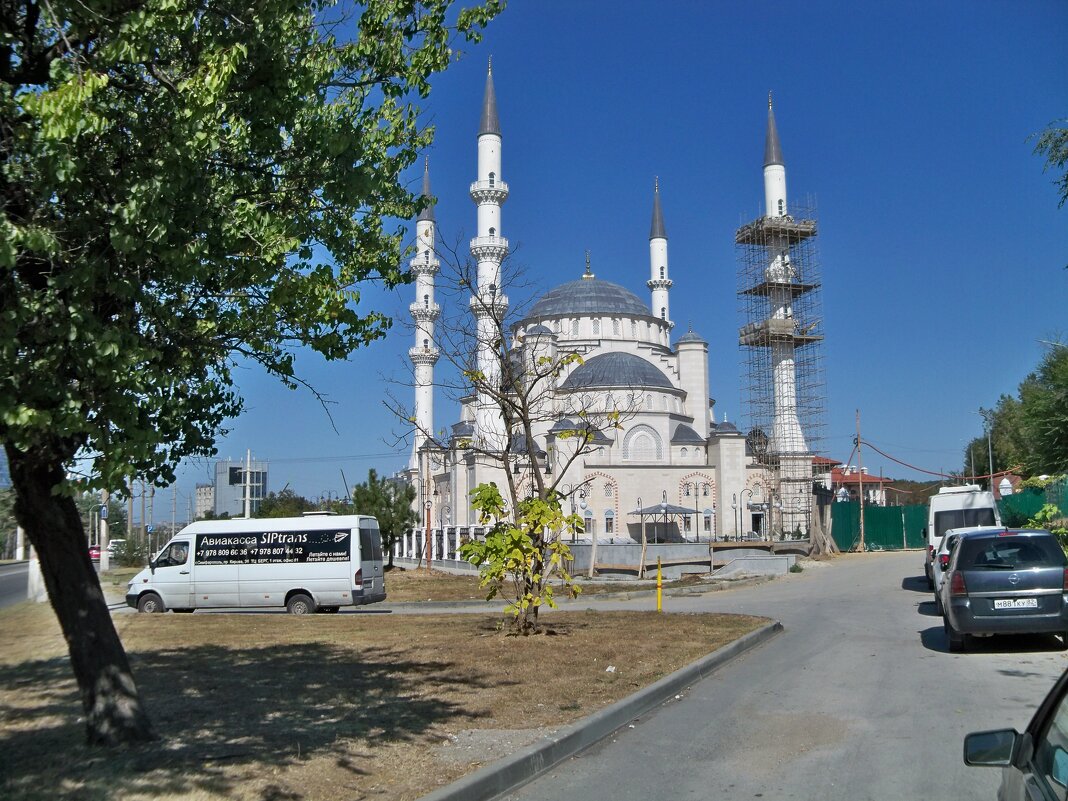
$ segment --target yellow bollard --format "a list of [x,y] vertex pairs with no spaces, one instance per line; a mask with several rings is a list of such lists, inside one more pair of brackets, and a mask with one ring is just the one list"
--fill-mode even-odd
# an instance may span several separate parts
[[657,613],[662,612],[662,580],[661,557],[658,556],[657,581]]

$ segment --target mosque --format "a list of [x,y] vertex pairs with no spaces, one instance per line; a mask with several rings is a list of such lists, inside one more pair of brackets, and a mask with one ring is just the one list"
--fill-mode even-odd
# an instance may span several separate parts
[[[646,300],[624,287],[595,276],[587,259],[585,274],[544,294],[508,330],[510,357],[529,366],[547,362],[562,368],[545,377],[530,430],[531,439],[511,431],[489,392],[473,392],[461,402],[459,420],[434,435],[434,368],[441,355],[434,332],[441,310],[434,297],[439,268],[433,207],[425,208],[416,221],[417,252],[409,267],[414,274],[415,300],[411,306],[416,339],[409,353],[414,369],[414,443],[405,478],[416,486],[421,525],[434,532],[431,544],[434,559],[450,556],[461,538],[478,532],[469,492],[482,482],[496,481],[503,489],[508,479],[519,486],[519,498],[532,491],[530,464],[534,460],[565,495],[565,508],[584,518],[584,540],[595,543],[631,543],[640,540],[643,524],[660,541],[732,540],[751,530],[765,535],[787,523],[777,492],[782,485],[768,461],[760,459],[744,434],[728,421],[716,422],[709,384],[708,342],[692,329],[676,337],[670,311],[671,287],[667,232],[657,183],[653,192]],[[477,176],[469,191],[477,207],[477,233],[469,247],[477,269],[470,306],[477,337],[477,368],[491,386],[500,384],[501,356],[491,344],[509,303],[501,289],[501,266],[510,249],[501,225],[501,208],[510,193],[501,171],[503,141],[491,66],[487,76],[477,143]],[[770,100],[764,175],[767,214],[787,220],[785,171]],[[790,394],[779,385],[772,440],[781,439],[782,419],[797,427]],[[776,381],[792,386],[791,350],[777,344]],[[413,532],[399,547],[399,557],[422,554],[422,532]],[[813,459],[802,437],[795,437],[791,471]],[[781,254],[768,253],[768,280],[784,282]],[[809,501],[798,500],[795,517],[800,526]],[[430,196],[429,167],[424,173],[423,194]],[[589,434],[575,439],[576,429]]]

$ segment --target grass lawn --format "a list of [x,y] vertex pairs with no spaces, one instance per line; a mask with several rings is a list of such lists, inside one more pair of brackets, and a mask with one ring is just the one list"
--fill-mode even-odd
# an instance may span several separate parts
[[[10,801],[54,799],[316,801],[362,798],[413,799],[612,702],[759,627],[764,621],[755,617],[582,611],[552,614],[544,635],[520,639],[506,637],[498,630],[499,613],[445,616],[368,613],[302,617],[281,614],[159,615],[124,614],[114,617],[160,741],[109,752],[84,747],[78,694],[70,673],[64,644],[48,605],[26,603],[0,611],[0,797]],[[391,600],[403,583],[389,583]]]

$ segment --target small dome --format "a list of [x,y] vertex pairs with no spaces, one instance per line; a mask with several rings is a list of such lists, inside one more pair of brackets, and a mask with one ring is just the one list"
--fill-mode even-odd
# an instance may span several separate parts
[[679,338],[676,344],[680,344],[694,342],[704,344],[709,344],[699,335],[693,331],[689,331]]
[[691,427],[685,424],[679,424],[675,429],[671,439],[671,444],[705,444],[705,440]]
[[714,430],[718,433],[740,433],[736,426],[729,422],[725,421],[716,425]]
[[596,387],[658,387],[670,389],[674,388],[668,377],[655,366],[638,356],[632,354],[619,352],[611,352],[594,356],[575,369],[561,385],[561,389],[574,389]]
[[530,319],[559,315],[586,316],[596,314],[623,315],[652,317],[649,307],[631,291],[614,283],[597,279],[580,279],[559,286],[549,291],[536,303],[526,317]]
[[526,336],[554,336],[554,333],[548,327],[538,324],[526,330]]
[[573,431],[578,430],[579,426],[575,422],[568,418],[562,418],[555,423],[550,430],[550,433],[554,433],[564,431]]

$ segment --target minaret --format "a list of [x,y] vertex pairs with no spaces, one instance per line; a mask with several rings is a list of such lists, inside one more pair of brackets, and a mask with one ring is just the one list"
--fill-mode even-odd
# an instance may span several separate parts
[[650,280],[646,283],[651,292],[651,306],[653,314],[670,323],[669,300],[669,290],[672,285],[668,271],[668,243],[661,208],[658,179],[654,183],[654,202],[649,242],[650,252]]
[[[470,186],[470,195],[477,205],[477,236],[470,242],[470,251],[477,264],[477,288],[470,305],[477,323],[477,368],[491,388],[499,386],[501,371],[498,353],[499,324],[507,309],[508,301],[501,291],[501,265],[508,253],[508,241],[501,236],[501,207],[508,195],[508,185],[501,180],[501,158],[502,140],[490,61],[488,70],[478,138],[478,179]],[[500,408],[488,392],[479,392],[476,404],[475,439],[478,446],[491,451],[503,451],[508,445]]]
[[[781,335],[773,338],[771,355],[775,405],[771,449],[778,453],[805,453],[807,449],[797,414],[796,374],[794,354],[795,344],[793,337]],[[772,320],[779,321],[777,326],[792,333],[794,285],[797,276],[789,257],[789,226],[770,225],[767,243],[767,265],[765,279],[769,288],[768,295]],[[768,116],[764,162],[765,212],[768,219],[785,221],[788,217],[785,170],[772,105],[772,98],[769,91]]]
[[[440,355],[434,340],[434,325],[441,311],[434,298],[435,276],[439,270],[439,262],[436,256],[436,223],[432,205],[427,205],[419,214],[416,224],[417,251],[410,263],[410,268],[415,277],[415,301],[410,305],[415,331],[415,342],[409,353],[414,369],[415,389],[414,417],[416,430],[409,465],[410,470],[420,471],[419,451],[433,431],[433,368]],[[428,158],[425,162],[422,197],[431,198]]]

